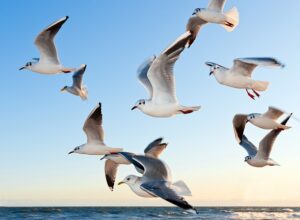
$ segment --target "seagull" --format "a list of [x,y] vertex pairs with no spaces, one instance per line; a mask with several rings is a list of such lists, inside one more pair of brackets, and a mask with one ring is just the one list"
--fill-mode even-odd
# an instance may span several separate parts
[[248,91],[250,88],[256,96],[260,98],[260,94],[256,91],[265,91],[269,84],[269,82],[263,81],[258,81],[251,78],[253,70],[258,66],[282,67],[283,69],[284,65],[275,58],[267,57],[254,57],[252,58],[238,58],[234,60],[234,66],[230,69],[215,63],[211,62],[206,62],[206,65],[210,66],[210,75],[214,75],[216,79],[220,84],[235,88],[241,89],[245,89],[247,93],[250,98],[255,99],[255,96]]
[[165,50],[157,57],[152,57],[145,62],[139,67],[138,72],[138,79],[148,91],[150,96],[149,100],[142,99],[136,102],[136,103],[131,110],[133,110],[137,108],[147,115],[154,117],[170,117],[177,114],[188,114],[199,110],[201,106],[188,107],[180,105],[177,100],[175,89],[175,78],[173,72],[173,68],[182,51],[184,50],[187,42],[191,36],[191,33],[188,31],[183,34],[178,38]]
[[223,14],[223,10],[226,0],[211,0],[207,8],[199,8],[195,9],[186,26],[186,31],[191,31],[192,35],[192,36],[189,40],[187,45],[190,47],[194,41],[199,31],[202,26],[208,23],[214,23],[219,24],[224,27],[227,31],[231,32],[232,31],[238,26],[239,22],[239,15],[238,11],[236,7],[234,7],[227,12]]
[[72,77],[73,79],[73,84],[71,87],[67,86],[64,86],[61,90],[61,92],[63,92],[65,91],[77,96],[80,96],[82,100],[86,100],[88,96],[88,92],[86,87],[84,86],[82,81],[83,75],[86,69],[87,64],[82,64],[80,68],[75,71]]
[[[105,166],[105,174],[107,183],[111,191],[113,191],[115,181],[117,172],[117,169],[120,164],[127,165],[131,164],[130,160],[126,158],[134,156],[135,154],[128,152],[120,152],[118,153],[108,154],[101,158],[102,161],[102,159],[106,159]],[[163,139],[164,138],[158,138],[150,143],[146,148],[144,151],[146,157],[149,157],[158,158],[162,151],[167,147],[167,143],[162,143]],[[137,171],[142,174],[144,173],[144,167],[142,166],[138,166],[137,164],[136,169]]]
[[20,70],[27,69],[37,73],[46,74],[69,73],[75,70],[74,68],[69,68],[63,67],[59,60],[54,42],[53,41],[55,36],[62,26],[67,20],[69,16],[65,16],[52,24],[45,29],[37,36],[35,40],[35,44],[40,52],[40,58],[33,58],[32,61],[25,63],[27,64],[19,69]]
[[119,152],[123,150],[122,148],[112,148],[107,146],[104,142],[104,133],[102,125],[102,116],[101,103],[99,103],[92,111],[90,114],[87,118],[84,124],[83,129],[87,136],[87,143],[74,148],[74,150],[70,151],[69,154],[76,153],[80,154],[95,155],[102,155]]
[[281,124],[275,121],[279,118],[279,117],[283,115],[285,112],[275,107],[269,107],[268,111],[263,114],[257,113],[253,113],[248,115],[247,117],[247,121],[260,128],[265,129],[282,129],[282,130],[291,128],[292,127]]
[[[269,157],[274,143],[278,134],[283,130],[281,129],[274,129],[271,131],[260,141],[258,150],[257,148],[254,144],[249,141],[247,137],[243,134],[246,122],[245,121],[245,115],[241,115],[239,114],[234,117],[233,121],[233,125],[236,138],[240,146],[241,146],[248,152],[248,156],[246,156],[244,161],[248,163],[250,165],[254,167],[274,166],[279,165],[279,164]],[[292,112],[288,117],[281,122],[282,125],[285,125],[288,121],[292,115]]]
[[185,200],[183,196],[191,196],[191,193],[189,189],[183,181],[172,183],[171,172],[167,165],[162,161],[154,157],[150,157],[141,155],[137,155],[129,156],[128,154],[128,159],[136,166],[141,166],[145,170],[142,177],[131,175],[127,176],[124,180],[118,183],[118,185],[124,184],[124,183],[128,185],[134,193],[141,197],[153,198],[154,197],[159,197],[179,207],[184,209],[188,212],[195,214],[197,214],[196,209],[192,206]]

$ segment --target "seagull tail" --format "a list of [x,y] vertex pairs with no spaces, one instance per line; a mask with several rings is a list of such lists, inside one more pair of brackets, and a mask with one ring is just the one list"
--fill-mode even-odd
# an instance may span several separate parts
[[269,82],[263,81],[254,81],[253,86],[252,84],[252,89],[253,89],[257,91],[264,91],[268,88]]
[[81,99],[84,101],[88,99],[88,91],[86,87],[84,86],[82,89],[81,93],[80,94]]
[[179,195],[182,196],[192,196],[192,194],[190,190],[186,184],[182,181],[180,181],[182,180],[178,181],[172,184],[171,188]]
[[236,7],[233,7],[233,8],[229,10],[229,11],[225,13],[226,20],[225,24],[221,24],[223,25],[221,26],[229,32],[233,31],[235,28],[236,27],[238,26],[239,22],[239,13]]

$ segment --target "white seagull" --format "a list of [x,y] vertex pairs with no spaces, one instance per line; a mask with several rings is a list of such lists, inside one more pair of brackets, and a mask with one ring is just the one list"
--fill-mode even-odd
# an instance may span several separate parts
[[104,142],[104,133],[102,125],[102,116],[101,103],[98,104],[92,111],[88,117],[87,118],[84,124],[83,129],[86,134],[87,138],[87,143],[74,148],[69,154],[74,153],[92,155],[102,155],[119,152],[123,150],[122,148],[112,148],[107,146]]
[[80,96],[82,100],[86,100],[88,97],[88,93],[87,89],[85,85],[83,85],[83,76],[85,72],[87,64],[82,64],[80,68],[75,71],[72,77],[73,78],[73,82],[72,86],[65,86],[61,89],[61,93],[65,91],[77,96]]
[[52,24],[45,29],[37,36],[35,40],[35,44],[40,52],[40,58],[33,58],[32,61],[25,63],[27,64],[18,70],[27,69],[38,73],[45,74],[69,73],[75,70],[75,68],[69,68],[63,67],[59,60],[56,48],[54,42],[54,38],[62,26],[68,18],[68,16],[65,16]]
[[188,44],[188,47],[190,47],[196,38],[199,31],[202,26],[208,23],[215,23],[219,24],[224,27],[227,31],[231,32],[232,31],[238,26],[239,22],[239,15],[238,11],[236,7],[234,7],[227,12],[223,14],[223,10],[226,0],[211,0],[207,8],[199,8],[195,9],[186,26],[186,31],[191,31],[192,35],[191,39],[190,37]]
[[275,107],[269,107],[268,111],[263,114],[257,113],[253,113],[248,115],[247,118],[247,122],[249,122],[258,127],[264,129],[288,129],[292,127],[281,124],[275,121],[279,118],[279,117],[283,115],[285,112]]
[[[105,164],[105,175],[107,183],[111,191],[113,191],[115,181],[118,167],[120,164],[127,165],[131,164],[130,160],[127,158],[135,155],[135,154],[128,152],[120,152],[118,153],[108,154],[101,158],[102,161],[102,159],[106,159]],[[162,151],[167,147],[167,143],[162,143],[163,139],[164,138],[158,138],[150,143],[146,148],[144,151],[145,155],[145,156],[149,157],[158,158]],[[140,164],[137,164],[136,169],[139,173],[143,174],[144,172],[144,167],[142,166],[137,166]]]
[[148,91],[150,95],[150,99],[147,100],[143,99],[138,101],[131,110],[138,108],[140,110],[144,113],[153,117],[170,117],[177,114],[188,114],[199,110],[201,106],[197,106],[189,107],[183,106],[178,103],[175,90],[175,78],[173,72],[173,68],[175,63],[178,59],[181,53],[185,48],[187,42],[191,36],[191,32],[186,32],[178,38],[165,50],[157,57],[153,57],[148,60],[139,67],[138,72],[138,78],[140,81]]
[[182,196],[191,196],[191,192],[183,181],[179,181],[175,183],[172,183],[171,172],[167,165],[162,161],[154,157],[149,157],[140,155],[136,155],[132,156],[128,155],[128,159],[136,166],[141,166],[145,170],[143,176],[139,177],[134,175],[130,175],[126,177],[123,181],[119,182],[119,185],[124,183],[128,185],[134,193],[139,196],[148,198],[159,197],[179,207],[184,209],[189,212],[196,214],[197,212],[194,207],[189,204]]
[[[233,120],[233,125],[236,138],[240,146],[241,146],[247,151],[248,155],[249,156],[246,156],[244,161],[248,163],[250,165],[254,167],[274,166],[279,164],[269,157],[274,143],[278,135],[282,130],[283,129],[274,129],[270,132],[260,141],[258,150],[257,148],[254,144],[249,141],[247,137],[243,134],[246,122],[245,121],[245,115],[236,115]],[[281,122],[282,125],[285,125],[288,121],[292,115],[291,113],[286,119]]]
[[258,66],[282,67],[283,69],[284,65],[275,58],[267,57],[254,57],[252,58],[238,58],[234,60],[234,66],[230,69],[215,63],[211,62],[206,62],[206,65],[210,66],[210,75],[214,75],[216,79],[220,84],[235,88],[241,89],[245,89],[248,95],[253,99],[256,97],[248,91],[250,88],[257,97],[261,95],[256,91],[265,91],[269,84],[269,82],[263,81],[259,81],[251,79],[253,70]]

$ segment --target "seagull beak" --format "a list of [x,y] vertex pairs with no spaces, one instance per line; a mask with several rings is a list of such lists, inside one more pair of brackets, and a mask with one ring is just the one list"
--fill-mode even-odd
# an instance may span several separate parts
[[20,68],[18,69],[21,70],[25,69],[25,66],[24,66]]
[[117,184],[119,185],[124,184],[126,182],[122,181]]
[[101,158],[99,159],[102,160],[106,158],[106,155],[105,155]]
[[213,71],[210,71],[209,75],[210,77],[213,73]]
[[134,106],[130,109],[133,110],[137,108],[137,106]]
[[59,91],[64,92],[64,88],[63,88]]
[[71,154],[75,152],[73,149],[72,151],[71,151],[67,154]]

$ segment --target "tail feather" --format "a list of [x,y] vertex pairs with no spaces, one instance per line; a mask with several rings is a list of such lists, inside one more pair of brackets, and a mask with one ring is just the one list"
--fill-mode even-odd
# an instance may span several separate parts
[[226,19],[226,24],[222,24],[222,27],[226,29],[229,32],[233,31],[235,28],[236,27],[238,26],[239,22],[239,13],[236,7],[233,7],[233,8],[229,10],[229,11],[225,13]]
[[87,100],[88,98],[88,91],[86,87],[84,86],[81,91],[81,92],[80,96],[82,100]]
[[171,188],[172,186],[172,188],[178,195],[183,196],[192,196],[191,192],[187,185],[182,181],[180,181],[182,180],[178,181],[172,184]]

